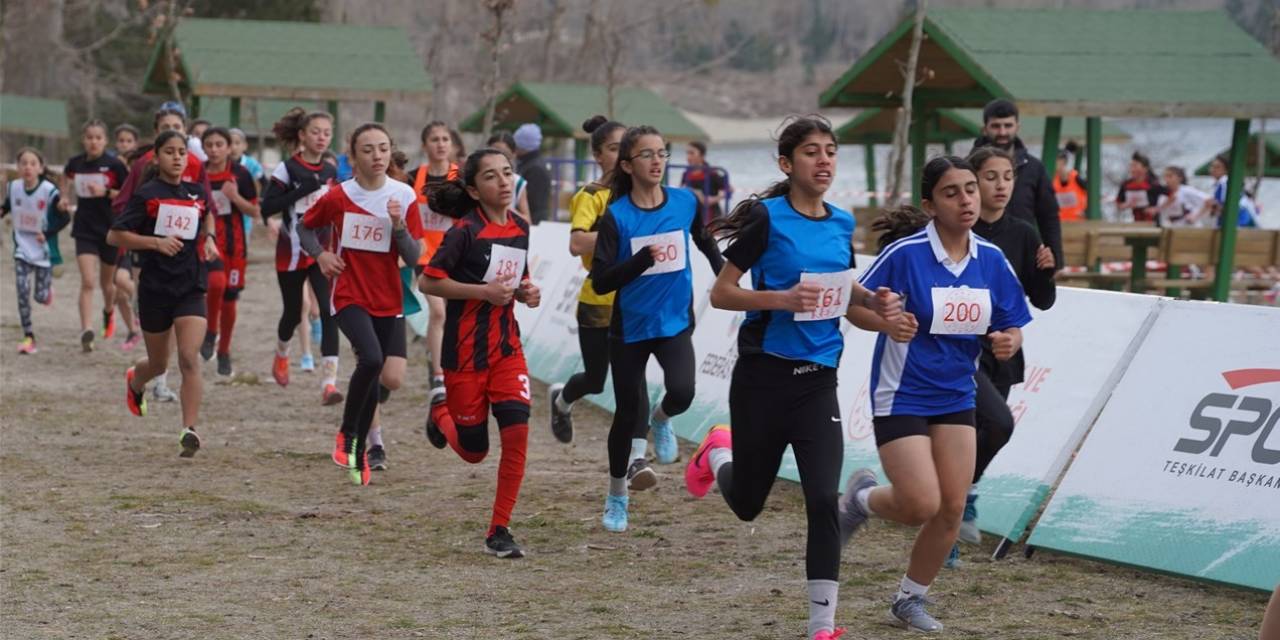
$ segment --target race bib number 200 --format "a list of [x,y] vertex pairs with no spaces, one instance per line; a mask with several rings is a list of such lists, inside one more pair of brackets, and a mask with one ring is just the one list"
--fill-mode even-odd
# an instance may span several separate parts
[[985,335],[990,325],[992,308],[989,289],[937,287],[931,289],[933,316],[930,333],[949,335]]
[[827,320],[844,316],[847,310],[853,289],[854,277],[854,270],[849,269],[844,271],[829,273],[801,273],[800,283],[816,283],[822,287],[822,291],[819,297],[817,308],[812,312],[796,313],[793,321],[800,322]]
[[631,243],[632,255],[646,250],[650,246],[658,246],[659,252],[654,265],[640,275],[649,276],[685,270],[687,260],[685,235],[683,229],[659,234],[632,238]]
[[155,225],[155,235],[177,237],[184,240],[193,240],[197,235],[199,224],[199,208],[192,206],[187,206],[161,203],[159,207]]

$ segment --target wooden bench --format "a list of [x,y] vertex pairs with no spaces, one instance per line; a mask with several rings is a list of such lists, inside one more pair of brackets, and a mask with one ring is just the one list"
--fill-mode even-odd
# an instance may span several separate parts
[[[1214,267],[1218,259],[1219,233],[1218,229],[1198,228],[1171,228],[1165,230],[1161,239],[1160,254],[1167,267],[1166,277],[1153,279],[1148,284],[1154,289],[1165,289],[1166,296],[1179,297],[1183,291],[1195,291],[1206,290],[1212,287]],[[1202,269],[1202,278],[1181,278],[1181,265],[1194,265]]]
[[1233,266],[1238,270],[1247,270],[1255,272],[1238,279],[1233,279],[1232,288],[1246,290],[1268,290],[1277,283],[1274,268],[1268,274],[1266,269],[1280,265],[1280,258],[1277,254],[1280,249],[1280,231],[1249,228],[1238,230],[1236,241]]
[[[1104,247],[1094,230],[1107,223],[1091,222],[1071,222],[1062,224],[1063,259],[1065,268],[1086,269],[1082,271],[1060,271],[1056,277],[1057,282],[1066,286],[1081,286],[1092,287],[1099,284],[1107,288],[1118,288],[1128,279],[1128,274],[1119,272],[1103,273],[1098,270],[1101,260],[1113,260],[1109,256],[1115,255],[1109,242]],[[1127,259],[1129,255],[1129,248],[1120,240],[1119,247],[1124,250],[1120,260]]]

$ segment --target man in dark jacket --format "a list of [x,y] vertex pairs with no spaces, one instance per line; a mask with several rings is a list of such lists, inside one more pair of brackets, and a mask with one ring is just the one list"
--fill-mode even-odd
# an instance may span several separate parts
[[514,134],[518,155],[516,172],[527,181],[527,197],[531,221],[535,225],[550,218],[552,213],[551,190],[551,175],[541,154],[542,133],[538,124],[528,123],[519,127]]
[[984,134],[975,141],[974,150],[983,146],[993,146],[1009,152],[1015,157],[1014,167],[1016,178],[1012,194],[1006,207],[1006,213],[1025,220],[1037,228],[1044,241],[1053,253],[1057,270],[1063,267],[1061,226],[1058,207],[1051,179],[1047,174],[1041,161],[1030,154],[1024,144],[1018,137],[1019,124],[1017,107],[1008,100],[996,99],[986,105],[983,112]]

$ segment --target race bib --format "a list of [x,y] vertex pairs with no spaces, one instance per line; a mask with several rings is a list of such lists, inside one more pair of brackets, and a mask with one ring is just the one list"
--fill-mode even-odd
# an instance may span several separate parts
[[320,188],[295,202],[294,209],[296,216],[303,216],[318,200],[326,194],[329,188],[328,185],[321,185]]
[[1056,193],[1056,199],[1059,207],[1064,209],[1078,207],[1078,201],[1077,194],[1073,191],[1067,191]]
[[348,249],[354,249],[382,253],[389,252],[392,232],[392,224],[390,219],[361,213],[345,212],[343,219],[343,227],[341,241],[341,246]]
[[854,269],[849,269],[844,271],[829,273],[801,273],[800,283],[816,283],[823,288],[820,294],[817,308],[812,312],[798,313],[794,315],[794,321],[801,322],[828,320],[845,316],[853,290],[854,278]]
[[424,230],[442,232],[447,231],[454,225],[454,219],[444,215],[432,211],[426,203],[418,203],[419,210]]
[[[104,197],[107,184],[107,175],[100,173],[91,173],[87,174],[76,174],[74,177],[74,185],[77,197],[82,198]],[[91,185],[97,185],[103,188],[104,192],[102,196],[95,196],[89,189]]]
[[527,250],[496,244],[492,244],[488,268],[483,279],[488,284],[503,278],[510,277],[509,286],[517,287],[523,277]]
[[15,214],[15,228],[19,231],[29,233],[38,233],[43,231],[43,225],[44,215],[38,211],[26,211],[18,210],[14,212]]
[[161,203],[159,208],[155,225],[155,234],[161,236],[167,236],[177,237],[184,240],[193,240],[196,236],[199,225],[199,208],[192,206],[187,206]]
[[642,251],[647,251],[649,246],[657,246],[660,250],[654,265],[640,275],[649,276],[685,270],[687,260],[684,230],[677,230],[664,233],[633,238],[631,242],[631,250],[633,255]]
[[216,215],[229,215],[232,211],[230,199],[225,194],[219,190],[212,191],[212,197],[216,207]]
[[1124,193],[1126,193],[1126,203],[1133,207],[1144,208],[1150,206],[1147,190],[1129,190]]
[[932,290],[932,302],[933,316],[930,333],[946,335],[986,335],[990,324],[991,310],[990,290],[986,289],[935,287]]

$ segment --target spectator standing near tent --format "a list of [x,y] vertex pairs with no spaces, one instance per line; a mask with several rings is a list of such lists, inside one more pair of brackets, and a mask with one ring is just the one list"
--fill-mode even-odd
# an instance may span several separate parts
[[681,185],[691,190],[697,198],[704,225],[708,225],[711,221],[723,217],[723,203],[728,186],[725,173],[710,166],[706,161],[707,145],[700,141],[693,141],[686,147],[686,158],[688,166],[683,174]]
[[551,177],[541,153],[542,133],[539,125],[528,123],[519,127],[513,136],[517,146],[517,173],[527,181],[528,206],[532,224],[537,224],[551,218]]

